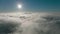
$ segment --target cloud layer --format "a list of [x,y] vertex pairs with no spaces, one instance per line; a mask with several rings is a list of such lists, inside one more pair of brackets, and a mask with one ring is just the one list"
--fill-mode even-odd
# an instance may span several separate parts
[[26,12],[28,13],[22,12],[18,13],[1,13],[0,16],[0,34],[60,34],[60,15],[57,13],[30,13]]

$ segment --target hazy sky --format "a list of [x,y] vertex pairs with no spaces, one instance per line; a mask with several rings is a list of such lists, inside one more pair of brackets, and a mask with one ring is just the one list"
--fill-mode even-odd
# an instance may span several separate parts
[[27,11],[38,11],[42,12],[40,11],[46,12],[44,11],[53,12],[59,12],[60,10],[60,0],[0,0],[0,12],[7,12],[5,11],[9,12],[12,11],[10,12],[18,10],[17,5],[18,3],[22,5],[22,9],[20,10]]

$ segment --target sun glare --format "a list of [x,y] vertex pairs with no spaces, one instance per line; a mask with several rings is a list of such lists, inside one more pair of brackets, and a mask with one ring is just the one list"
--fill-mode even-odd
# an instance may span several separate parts
[[18,4],[18,6],[17,4],[18,8],[22,8],[22,5]]

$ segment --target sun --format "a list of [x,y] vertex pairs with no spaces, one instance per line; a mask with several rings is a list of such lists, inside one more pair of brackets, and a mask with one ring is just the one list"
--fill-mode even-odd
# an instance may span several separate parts
[[22,8],[22,5],[18,4],[17,6],[18,8]]

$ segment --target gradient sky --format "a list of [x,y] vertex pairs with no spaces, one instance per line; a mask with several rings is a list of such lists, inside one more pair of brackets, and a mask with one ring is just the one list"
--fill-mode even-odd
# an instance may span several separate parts
[[37,11],[42,12],[40,11],[46,12],[44,11],[53,12],[59,12],[60,10],[60,0],[0,0],[0,12],[10,12],[18,10],[17,5],[18,3],[22,4],[22,9],[20,10],[27,11]]

